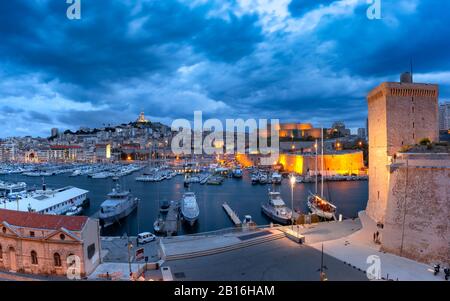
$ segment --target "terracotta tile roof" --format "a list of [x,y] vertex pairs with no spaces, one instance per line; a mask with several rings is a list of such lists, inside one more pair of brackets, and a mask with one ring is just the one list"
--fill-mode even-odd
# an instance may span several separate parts
[[0,223],[6,221],[8,224],[21,227],[26,227],[40,229],[46,229],[57,230],[62,227],[68,230],[73,231],[78,231],[82,230],[88,219],[88,217],[82,216],[72,216],[50,215],[45,215],[34,213],[0,209]]

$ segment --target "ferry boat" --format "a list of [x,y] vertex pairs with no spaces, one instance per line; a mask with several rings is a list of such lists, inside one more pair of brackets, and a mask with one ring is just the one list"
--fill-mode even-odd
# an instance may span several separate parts
[[138,199],[132,195],[130,191],[121,190],[121,188],[118,183],[114,189],[107,195],[107,199],[101,204],[99,214],[100,224],[105,227],[109,226],[117,222],[126,217],[134,211],[137,207]]
[[183,196],[181,203],[181,213],[183,217],[183,220],[189,224],[189,225],[193,226],[197,220],[199,215],[199,208],[197,203],[195,194],[192,192],[185,192]]
[[280,193],[278,192],[269,191],[268,201],[264,202],[261,206],[263,213],[267,215],[271,219],[280,224],[286,225],[291,223],[292,215],[292,210],[286,206],[284,202],[281,197]]
[[87,195],[89,191],[70,186],[58,189],[47,189],[44,183],[41,190],[37,190],[26,194],[25,197],[12,200],[5,199],[3,204],[0,204],[0,208],[19,211],[30,212],[34,212],[42,214],[60,215],[64,215],[74,206],[79,207],[83,206],[88,202]]

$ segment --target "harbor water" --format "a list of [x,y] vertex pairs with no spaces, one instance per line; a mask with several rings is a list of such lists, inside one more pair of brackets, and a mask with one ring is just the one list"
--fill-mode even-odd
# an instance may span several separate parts
[[[86,176],[70,177],[66,174],[45,177],[45,182],[48,187],[59,188],[66,186],[75,186],[89,191],[90,207],[85,209],[83,215],[94,216],[98,211],[107,194],[119,183],[125,189],[130,189],[133,194],[140,199],[138,209],[119,224],[102,230],[102,235],[108,236],[135,235],[139,232],[153,231],[153,222],[158,218],[160,200],[181,200],[182,195],[185,191],[183,184],[183,176],[178,176],[159,182],[139,182],[134,180],[140,173],[136,172],[130,175],[122,177],[116,182],[110,178],[102,179],[93,179]],[[245,172],[241,179],[227,178],[222,185],[209,185],[191,184],[190,190],[195,192],[200,211],[198,222],[193,227],[185,226],[181,227],[179,234],[187,234],[211,231],[232,227],[233,224],[223,209],[221,204],[228,203],[241,219],[246,215],[251,215],[253,220],[259,225],[266,225],[271,222],[261,211],[261,203],[267,200],[269,189],[275,189],[281,192],[281,195],[287,206],[291,207],[291,187],[288,179],[283,179],[282,185],[252,185],[249,172]],[[342,214],[344,218],[352,218],[357,216],[358,212],[365,209],[368,197],[368,181],[342,181],[340,182],[326,182],[324,186],[324,196],[337,206],[337,215]],[[295,183],[293,197],[295,209],[304,212],[308,212],[306,201],[310,192],[314,192],[315,183]],[[15,182],[25,181],[29,187],[41,187],[43,178],[37,177],[29,177],[18,174],[11,175],[1,175],[0,180]]]

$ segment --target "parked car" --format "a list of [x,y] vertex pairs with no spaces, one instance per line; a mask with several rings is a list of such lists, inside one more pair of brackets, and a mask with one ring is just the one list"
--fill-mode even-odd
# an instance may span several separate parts
[[137,239],[139,244],[144,244],[155,240],[156,238],[157,237],[153,234],[149,232],[144,232],[137,235]]

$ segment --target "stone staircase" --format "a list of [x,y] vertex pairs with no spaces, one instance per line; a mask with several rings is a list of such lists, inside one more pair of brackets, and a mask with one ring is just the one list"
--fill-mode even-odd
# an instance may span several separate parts
[[207,249],[200,251],[193,252],[181,254],[166,255],[164,252],[164,247],[160,248],[163,250],[163,258],[165,261],[169,261],[187,259],[205,256],[212,255],[234,250],[251,246],[259,244],[284,238],[287,236],[283,231],[276,230],[272,234],[247,240],[221,247],[215,248]]

